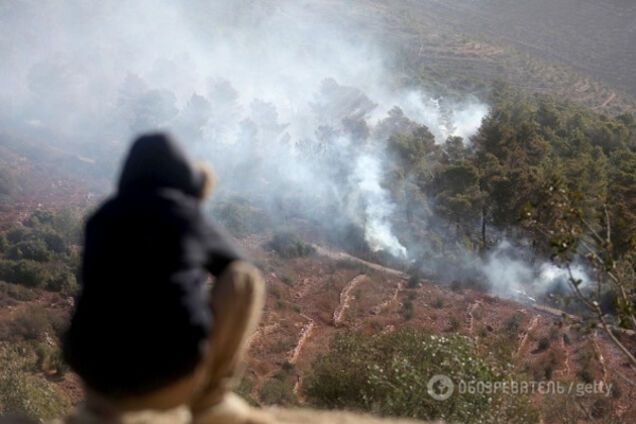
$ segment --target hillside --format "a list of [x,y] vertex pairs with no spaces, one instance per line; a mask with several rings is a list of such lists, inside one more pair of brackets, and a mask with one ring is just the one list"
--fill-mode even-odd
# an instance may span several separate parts
[[[285,260],[263,246],[269,238],[261,236],[239,240],[240,244],[250,252],[262,269],[266,279],[268,294],[264,319],[251,341],[247,372],[239,391],[258,405],[278,404],[289,406],[306,405],[303,385],[317,357],[327,352],[333,336],[351,331],[368,335],[389,333],[404,327],[423,329],[437,335],[462,335],[474,341],[480,351],[490,354],[495,361],[509,361],[529,381],[601,381],[612,385],[612,395],[603,401],[624,422],[630,422],[636,414],[630,387],[622,378],[636,378],[636,372],[625,366],[621,354],[605,335],[595,330],[586,331],[579,328],[575,321],[533,306],[502,299],[468,289],[455,288],[423,280],[418,287],[410,288],[408,277],[400,271],[389,269],[360,260],[344,253],[320,248],[314,256]],[[17,317],[36,311],[52,316],[67,316],[71,304],[62,296],[44,291],[35,291],[33,300],[11,300],[11,293],[4,291],[0,328],[14,329],[2,336],[4,340],[16,340]],[[599,401],[598,395],[551,397],[536,395],[533,401],[546,422],[560,422],[565,416],[582,415],[580,407],[592,411]],[[78,380],[67,372],[62,379],[54,374],[47,378],[64,397],[76,404],[81,398]],[[30,336],[31,340],[53,346],[57,343],[43,326]],[[633,346],[636,340],[625,340]]]
[[[342,253],[335,255],[320,249],[316,256],[282,262],[274,253],[266,251],[257,243],[250,241],[253,253],[263,265],[269,292],[265,317],[252,342],[247,380],[250,394],[257,400],[269,395],[270,383],[284,374],[283,384],[294,394],[293,398],[283,396],[276,400],[290,403],[303,402],[303,382],[317,356],[324,353],[334,335],[341,332],[354,331],[369,335],[390,332],[405,326],[428,330],[434,334],[460,334],[475,340],[482,350],[503,355],[497,359],[507,358],[531,380],[573,381],[583,375],[594,380],[614,383],[617,390],[611,399],[612,407],[627,423],[636,414],[630,393],[632,389],[619,376],[636,377],[634,371],[626,367],[619,351],[598,331],[582,332],[575,321],[530,305],[524,305],[467,289],[457,289],[423,280],[418,288],[408,288],[408,276],[395,270],[379,268]],[[572,399],[570,403],[553,399],[555,405],[537,396],[537,402],[547,422],[557,422],[559,414],[571,414],[577,407]],[[589,408],[595,399],[590,397],[577,399]],[[574,409],[570,411],[558,410],[564,407]]]
[[[582,423],[636,423],[636,77],[636,3],[632,0],[352,0],[195,0],[186,4],[156,0],[141,0],[125,6],[79,0],[71,7],[62,2],[23,2],[0,7],[0,23],[8,29],[0,39],[0,70],[8,75],[0,88],[0,420],[12,412],[47,421],[63,416],[83,401],[81,383],[63,360],[60,342],[79,293],[84,221],[113,190],[128,143],[144,131],[169,131],[193,159],[213,165],[217,184],[211,200],[201,206],[204,214],[222,226],[263,274],[268,294],[262,322],[251,338],[246,372],[237,390],[258,412],[285,423],[408,423],[411,418],[457,422]],[[179,408],[173,416],[190,422],[188,408]]]
[[446,93],[449,88],[459,92],[472,91],[476,93],[486,93],[494,80],[504,81],[524,91],[546,93],[571,100],[603,113],[616,114],[636,111],[636,82],[631,71],[636,64],[636,58],[631,47],[636,40],[633,18],[634,6],[631,2],[622,0],[603,2],[569,0],[521,2],[497,0],[459,0],[450,2],[434,0],[394,2],[389,3],[378,0],[358,0],[355,7],[347,7],[338,1],[308,2],[299,19],[315,13],[325,14],[337,22],[354,22],[360,29],[383,42],[403,63],[394,70],[408,81],[431,86]]

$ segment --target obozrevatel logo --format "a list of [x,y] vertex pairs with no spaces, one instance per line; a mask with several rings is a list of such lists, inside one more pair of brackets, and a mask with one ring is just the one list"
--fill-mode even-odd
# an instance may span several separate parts
[[450,378],[444,375],[435,375],[427,382],[427,391],[430,396],[434,399],[440,401],[447,400],[452,394],[454,390],[454,384]]

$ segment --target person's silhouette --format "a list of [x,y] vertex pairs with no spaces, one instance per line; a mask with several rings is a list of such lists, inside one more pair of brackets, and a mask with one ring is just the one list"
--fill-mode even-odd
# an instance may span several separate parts
[[[85,385],[86,401],[82,413],[114,417],[131,411],[148,410],[165,410],[187,404],[199,423],[212,422],[218,411],[234,411],[238,422],[245,405],[230,393],[237,381],[248,338],[258,323],[264,299],[264,286],[259,271],[243,259],[224,233],[202,215],[200,202],[211,192],[212,180],[210,172],[193,166],[173,140],[166,134],[149,134],[135,141],[124,164],[116,194],[105,202],[87,221],[81,276],[82,287],[64,344],[65,358]],[[217,278],[209,294],[206,286],[210,273]]]

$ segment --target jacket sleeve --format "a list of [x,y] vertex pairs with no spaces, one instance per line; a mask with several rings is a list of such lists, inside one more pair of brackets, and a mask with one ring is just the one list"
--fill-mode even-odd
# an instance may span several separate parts
[[209,220],[201,219],[201,230],[203,237],[203,245],[206,257],[206,267],[211,274],[218,277],[232,261],[243,259],[243,256],[231,241],[229,235],[222,229]]

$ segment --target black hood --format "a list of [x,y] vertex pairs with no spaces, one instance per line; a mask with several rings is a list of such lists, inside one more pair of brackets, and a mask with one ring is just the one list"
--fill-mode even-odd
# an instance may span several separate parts
[[162,133],[141,135],[133,144],[124,165],[117,189],[122,193],[133,190],[138,190],[164,188],[173,188],[195,197],[201,197],[205,184],[205,177],[204,173],[194,168],[179,145],[170,135]]

